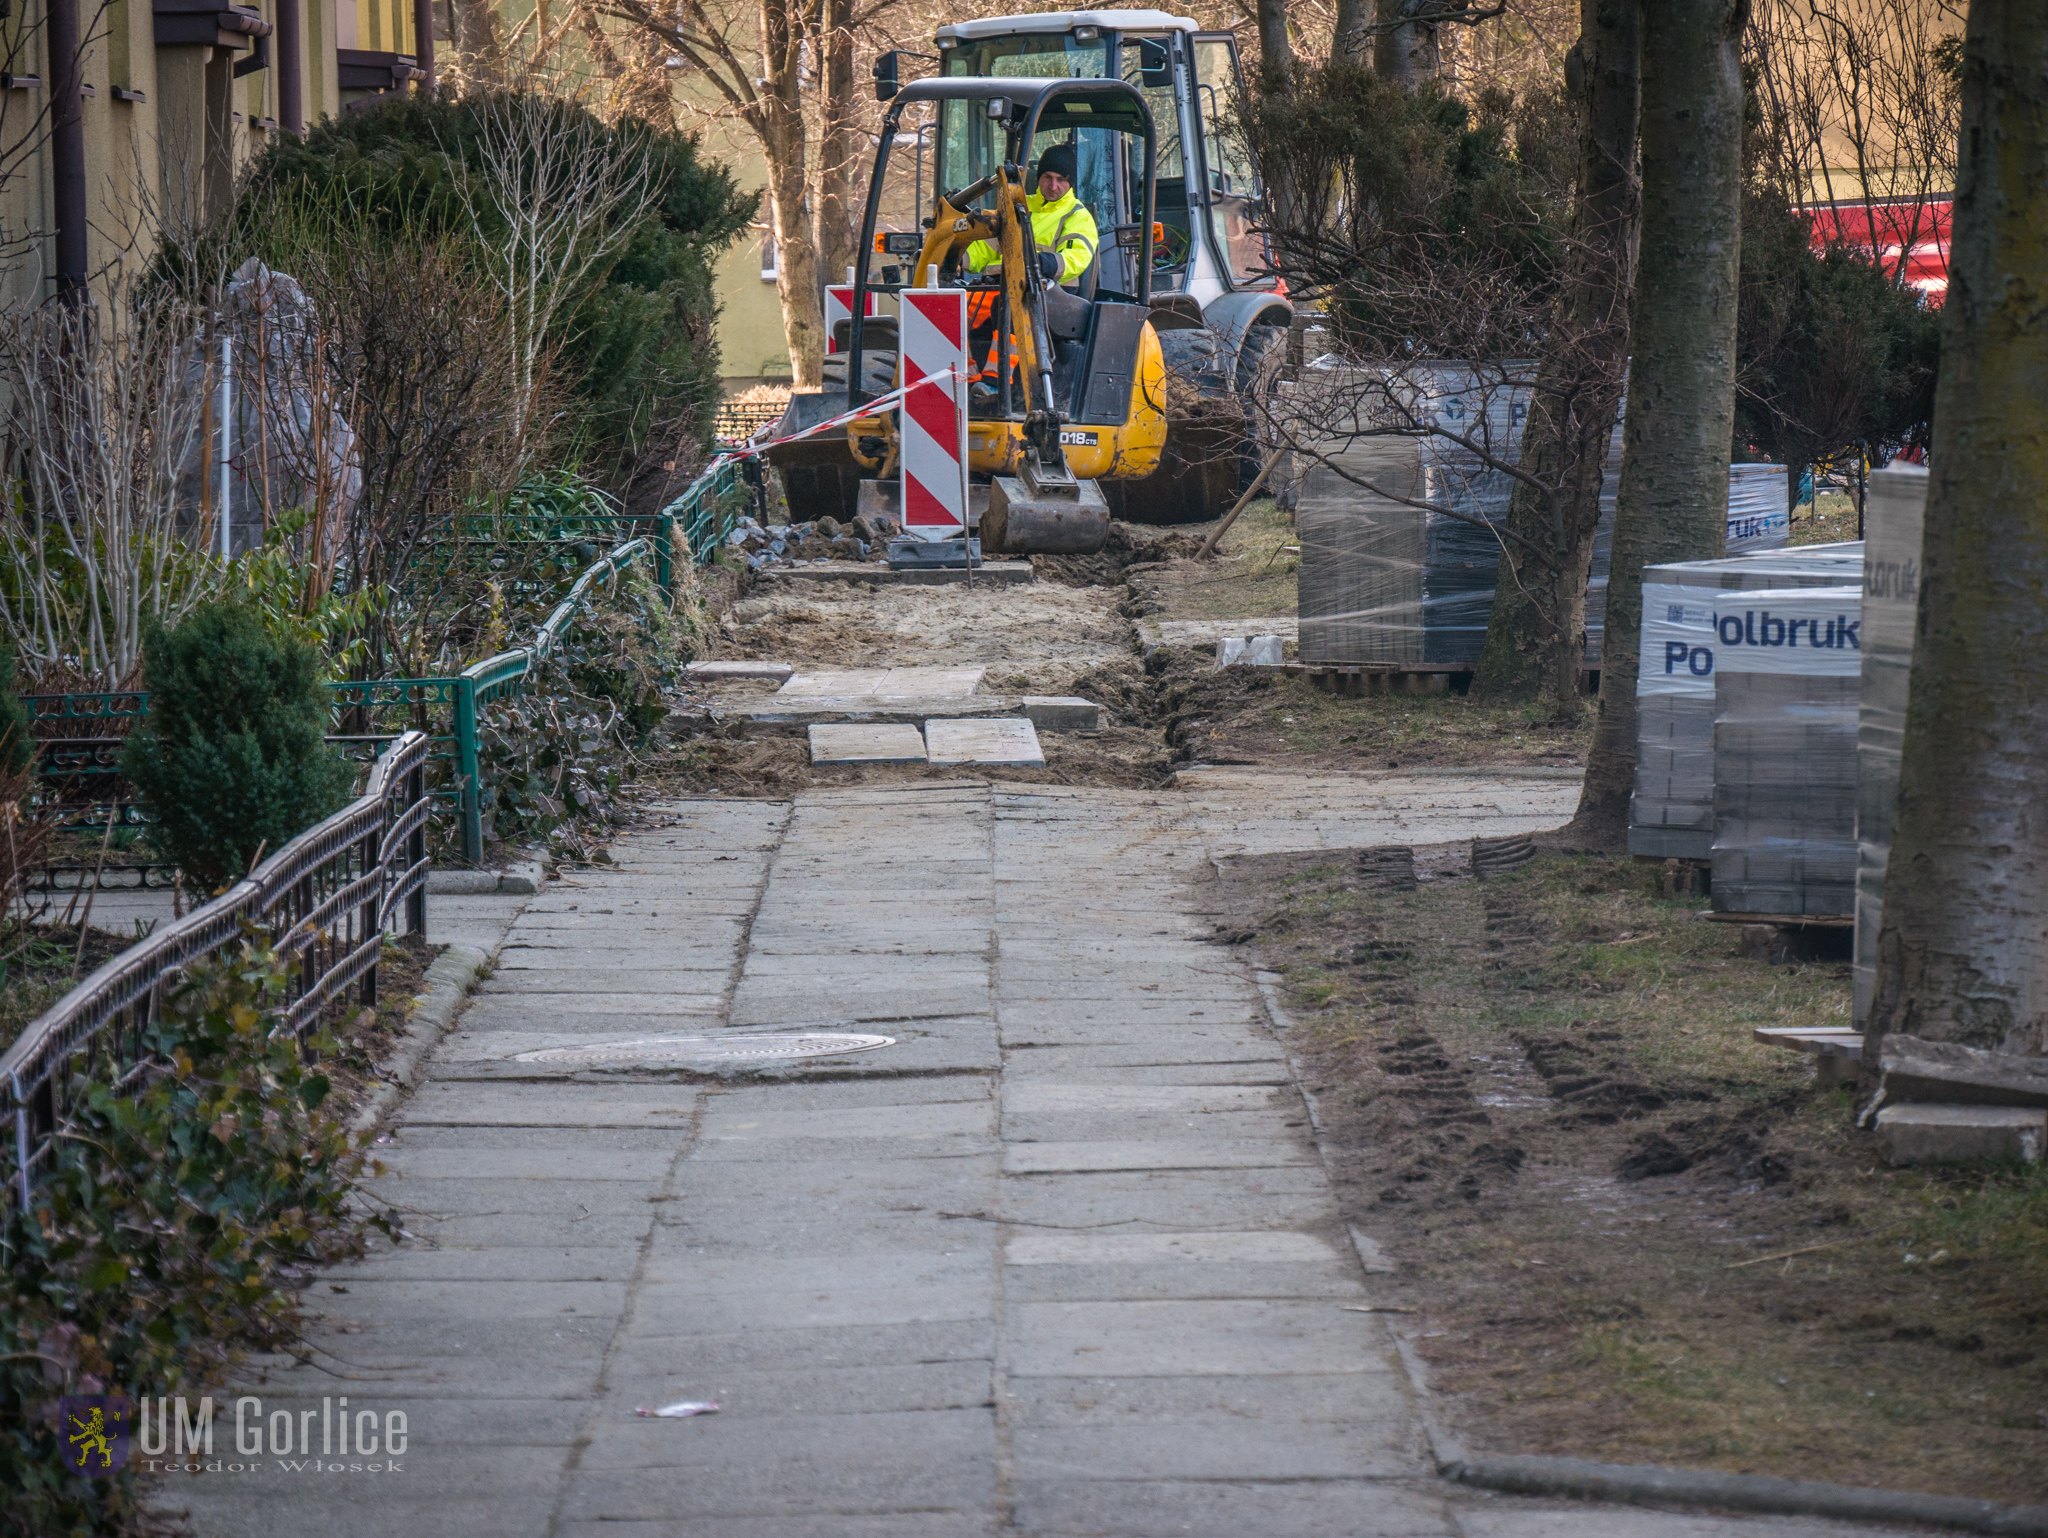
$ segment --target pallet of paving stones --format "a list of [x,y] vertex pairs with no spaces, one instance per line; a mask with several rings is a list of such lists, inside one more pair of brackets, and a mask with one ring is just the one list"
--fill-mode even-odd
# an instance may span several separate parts
[[1925,467],[1901,465],[1871,475],[1865,521],[1866,541],[1862,635],[1863,655],[1858,727],[1856,930],[1854,957],[1854,1018],[1859,1025],[1867,1020],[1874,993],[1877,936],[1879,931],[1917,621],[1923,516],[1928,484]]
[[1856,863],[1857,719],[1861,687],[1859,585],[1747,592],[1724,613],[1714,671],[1712,901],[1717,912],[1844,916],[1853,912]]
[[1714,790],[1713,739],[1715,655],[1722,644],[1714,625],[1728,593],[1778,588],[1817,587],[1862,581],[1863,547],[1859,541],[1737,555],[1713,561],[1674,563],[1645,567],[1637,697],[1638,757],[1630,820],[1629,852],[1644,857],[1707,860],[1711,856]]

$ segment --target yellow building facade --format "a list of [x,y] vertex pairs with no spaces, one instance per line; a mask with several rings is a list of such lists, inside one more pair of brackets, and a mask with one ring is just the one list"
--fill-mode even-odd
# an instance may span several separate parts
[[0,144],[19,146],[0,169],[0,300],[32,303],[146,264],[164,229],[184,228],[225,211],[240,171],[274,134],[296,131],[376,97],[429,84],[436,27],[430,0],[108,0],[25,0],[0,25],[8,62],[0,76]]

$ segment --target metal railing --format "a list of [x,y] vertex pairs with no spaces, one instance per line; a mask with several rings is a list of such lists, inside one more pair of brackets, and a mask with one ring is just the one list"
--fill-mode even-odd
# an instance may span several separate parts
[[[484,815],[491,791],[482,783],[477,726],[480,706],[521,688],[522,683],[549,654],[595,591],[611,583],[636,561],[660,556],[662,548],[650,535],[626,541],[587,567],[538,629],[531,644],[484,659],[452,677],[392,678],[329,683],[335,715],[371,728],[329,741],[362,742],[396,735],[375,730],[380,714],[388,725],[393,714],[425,730],[430,713],[447,712],[447,732],[428,732],[429,753],[440,779],[435,795],[455,809],[462,861],[473,866],[482,860]],[[92,827],[104,826],[111,796],[94,790],[117,780],[122,739],[118,736],[62,737],[66,722],[119,722],[128,727],[147,713],[146,691],[87,695],[25,696],[44,746],[43,776],[70,789],[96,816]],[[717,518],[715,498],[709,491],[704,509],[686,509],[678,516]]]
[[78,1068],[105,1062],[116,1088],[134,1087],[153,1066],[146,1044],[149,1029],[183,970],[236,941],[249,925],[267,931],[275,951],[292,966],[281,1029],[303,1038],[324,1008],[356,987],[361,1003],[374,1004],[380,954],[386,932],[425,933],[426,829],[431,799],[426,783],[428,738],[408,730],[377,757],[363,793],[348,806],[295,838],[227,891],[107,961],[29,1026],[0,1059],[0,1118],[12,1127],[0,1155],[7,1192],[25,1205],[31,1201],[37,1168],[48,1158],[55,1134],[69,1113]]

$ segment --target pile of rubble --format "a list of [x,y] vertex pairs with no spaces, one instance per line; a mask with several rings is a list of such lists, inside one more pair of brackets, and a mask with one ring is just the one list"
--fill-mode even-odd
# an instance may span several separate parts
[[752,569],[825,560],[885,562],[888,540],[902,531],[896,520],[885,515],[862,516],[845,523],[829,516],[809,522],[764,525],[750,516],[740,519],[727,538],[728,546],[741,554]]

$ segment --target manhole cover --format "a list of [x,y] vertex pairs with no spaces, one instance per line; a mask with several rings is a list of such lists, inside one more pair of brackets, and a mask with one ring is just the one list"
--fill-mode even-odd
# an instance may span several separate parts
[[735,1061],[769,1061],[836,1055],[873,1050],[895,1044],[895,1039],[877,1035],[844,1033],[714,1037],[670,1036],[547,1048],[519,1053],[513,1062],[659,1067]]

